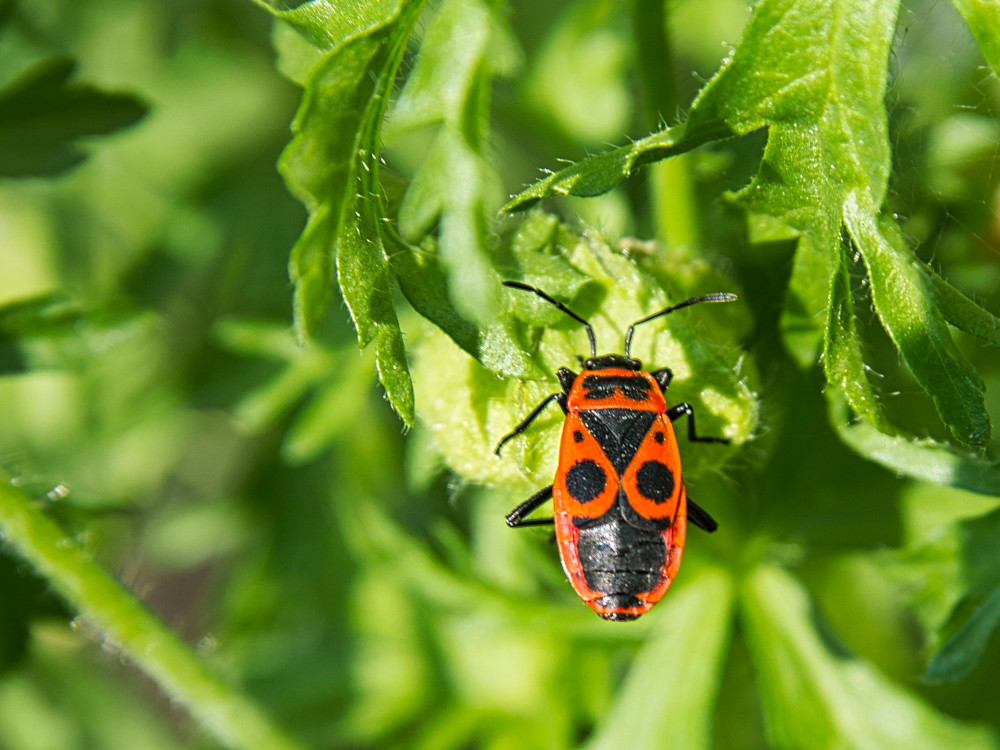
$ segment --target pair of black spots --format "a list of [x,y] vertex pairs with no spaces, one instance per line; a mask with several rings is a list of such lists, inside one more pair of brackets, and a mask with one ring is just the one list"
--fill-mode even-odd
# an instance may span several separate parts
[[[621,479],[655,421],[656,414],[652,412],[640,412],[624,409],[583,410],[578,413],[581,420],[595,439]],[[607,486],[608,478],[604,468],[593,459],[584,458],[571,465],[566,472],[565,485],[571,497],[581,504],[589,503],[601,495]],[[637,470],[636,483],[638,492],[656,504],[661,504],[673,496],[675,485],[673,473],[667,465],[658,460],[645,460]],[[666,435],[658,428],[653,440],[662,445]],[[585,439],[581,430],[575,430],[572,438],[579,444]]]

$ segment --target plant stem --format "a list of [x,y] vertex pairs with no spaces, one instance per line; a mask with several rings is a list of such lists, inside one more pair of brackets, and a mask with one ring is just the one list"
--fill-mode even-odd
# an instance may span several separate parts
[[180,703],[221,743],[236,750],[303,750],[301,746],[270,721],[256,704],[215,676],[189,647],[86,554],[76,541],[41,511],[35,500],[10,484],[7,477],[0,473],[0,536],[8,547],[32,565],[36,572],[47,580],[66,602],[100,632],[109,643],[126,655],[172,699]]
[[[661,130],[665,119],[674,117],[679,107],[678,96],[673,74],[673,52],[668,31],[668,10],[665,0],[631,0],[633,36],[636,44],[636,64],[643,94],[645,125],[652,130]],[[674,260],[690,257],[700,241],[696,204],[690,170],[690,156],[685,154],[654,164],[649,169],[650,205],[654,230],[669,259]]]

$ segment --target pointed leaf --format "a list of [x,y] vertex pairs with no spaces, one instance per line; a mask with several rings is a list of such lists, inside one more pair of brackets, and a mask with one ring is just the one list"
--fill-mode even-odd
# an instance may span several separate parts
[[840,249],[837,254],[836,269],[832,279],[823,362],[827,381],[845,395],[852,409],[884,430],[889,429],[877,397],[868,379],[861,339],[858,331],[849,271],[844,251]]
[[926,267],[925,271],[933,285],[934,297],[942,315],[952,325],[983,340],[996,346],[1000,346],[1000,319],[974,302],[952,286],[931,269]]
[[144,117],[148,108],[137,99],[129,95],[104,92],[91,86],[70,81],[76,65],[74,61],[60,56],[39,62],[0,92],[0,176],[17,177],[57,175],[83,161],[85,153],[75,142],[82,137],[107,134],[136,123]]
[[861,205],[853,191],[843,206],[845,223],[867,266],[874,306],[884,327],[919,384],[932,398],[940,416],[955,437],[964,444],[982,446],[989,440],[990,421],[984,405],[984,384],[970,364],[960,355],[953,342],[943,317],[935,305],[931,285],[924,268],[903,244],[898,228],[892,220],[875,217]]
[[952,682],[961,680],[976,668],[992,636],[1000,625],[1000,588],[997,588],[987,600],[977,608],[963,626],[946,642],[929,663],[924,674],[926,680],[933,683]]
[[334,274],[355,324],[361,347],[374,341],[377,371],[390,403],[406,424],[413,424],[413,394],[402,336],[392,300],[392,279],[381,238],[380,187],[377,176],[379,136],[387,102],[410,34],[422,7],[422,2],[399,3],[392,7],[390,13],[334,47],[308,76],[304,100],[293,126],[295,137],[282,157],[281,168],[290,189],[310,208],[310,222],[291,254],[291,275],[296,285],[295,301],[296,327],[302,338],[308,338],[315,330],[327,308]]

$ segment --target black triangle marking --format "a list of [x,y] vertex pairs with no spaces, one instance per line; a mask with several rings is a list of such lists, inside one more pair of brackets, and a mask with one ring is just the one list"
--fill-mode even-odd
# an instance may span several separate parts
[[656,416],[656,412],[614,408],[616,409],[602,409],[583,410],[577,413],[621,477],[642,443]]

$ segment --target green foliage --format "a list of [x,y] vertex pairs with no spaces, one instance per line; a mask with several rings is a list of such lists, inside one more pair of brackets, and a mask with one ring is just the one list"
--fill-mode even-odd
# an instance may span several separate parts
[[[0,59],[0,391],[0,746],[6,749],[115,747],[532,748],[998,748],[1000,473],[990,421],[1000,390],[999,327],[1000,139],[996,3],[784,0],[676,2],[421,0],[220,1],[168,8],[146,0],[4,5]],[[500,286],[508,278],[539,286],[592,322],[600,353],[619,352],[629,323],[696,294],[737,292],[735,304],[697,306],[637,328],[632,351],[648,368],[671,367],[670,401],[693,404],[701,433],[729,437],[730,446],[679,443],[688,491],[721,522],[713,536],[691,529],[680,574],[662,603],[635,624],[605,623],[574,598],[546,532],[508,530],[502,514],[553,478],[562,416],[554,407],[495,457],[494,445],[557,387],[555,372],[589,350],[580,324],[533,296]],[[571,158],[505,202],[503,196],[562,153]]]
[[135,123],[145,115],[147,107],[130,95],[106,93],[91,86],[68,82],[76,67],[73,60],[63,57],[52,57],[35,64],[0,92],[0,177],[52,176],[65,171],[81,163],[86,156],[76,142],[83,137],[110,133]]

